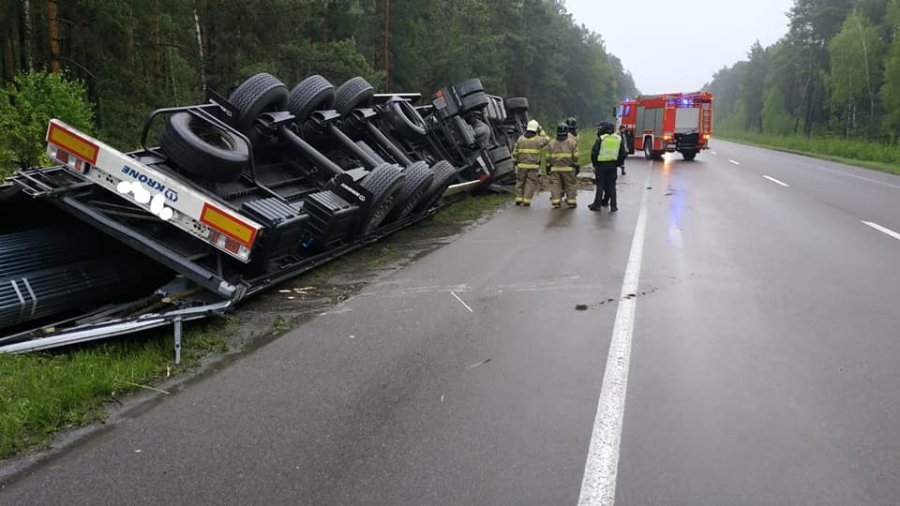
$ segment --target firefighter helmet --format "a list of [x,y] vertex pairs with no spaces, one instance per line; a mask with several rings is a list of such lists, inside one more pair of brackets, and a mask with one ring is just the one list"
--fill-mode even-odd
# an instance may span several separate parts
[[536,133],[540,130],[540,126],[538,122],[535,120],[530,120],[527,125],[526,131]]
[[564,122],[558,125],[557,130],[556,132],[558,136],[568,135],[569,131],[569,129],[568,125]]
[[567,126],[570,130],[576,129],[577,127],[577,122],[576,118],[572,117],[569,117],[565,122]]

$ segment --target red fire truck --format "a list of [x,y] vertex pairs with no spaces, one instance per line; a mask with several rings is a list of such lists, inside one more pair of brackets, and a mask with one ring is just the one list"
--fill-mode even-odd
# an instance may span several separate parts
[[691,93],[673,93],[645,96],[624,100],[616,109],[617,126],[624,125],[629,152],[642,151],[647,159],[659,159],[664,152],[680,152],[685,160],[692,161],[700,150],[707,149],[712,134],[713,116],[713,95],[708,92],[693,92]]

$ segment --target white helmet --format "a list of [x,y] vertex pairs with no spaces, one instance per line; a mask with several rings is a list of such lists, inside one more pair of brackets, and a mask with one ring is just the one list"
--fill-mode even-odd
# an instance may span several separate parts
[[527,125],[526,131],[536,133],[540,130],[540,126],[538,122],[535,120],[530,120]]

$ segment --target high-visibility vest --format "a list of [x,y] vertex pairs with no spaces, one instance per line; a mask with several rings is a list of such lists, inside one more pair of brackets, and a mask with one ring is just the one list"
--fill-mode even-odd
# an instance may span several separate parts
[[606,134],[600,137],[601,146],[596,160],[599,162],[617,161],[621,147],[622,141],[620,136],[614,133],[615,134]]

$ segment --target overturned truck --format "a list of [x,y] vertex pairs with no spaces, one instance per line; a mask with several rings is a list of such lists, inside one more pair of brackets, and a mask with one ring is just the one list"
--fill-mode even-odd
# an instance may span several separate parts
[[324,76],[309,76],[290,90],[276,78],[263,72],[246,80],[226,98],[208,90],[204,104],[155,110],[144,124],[140,150],[126,154],[54,118],[47,127],[47,153],[57,166],[20,169],[0,186],[0,210],[5,218],[0,225],[0,351],[19,352],[46,349],[173,324],[178,344],[182,322],[221,313],[250,296],[434,214],[455,196],[509,182],[513,172],[510,150],[527,122],[528,101],[523,97],[503,98],[486,93],[478,78],[440,89],[428,102],[415,93],[379,94],[360,76],[335,87]]

